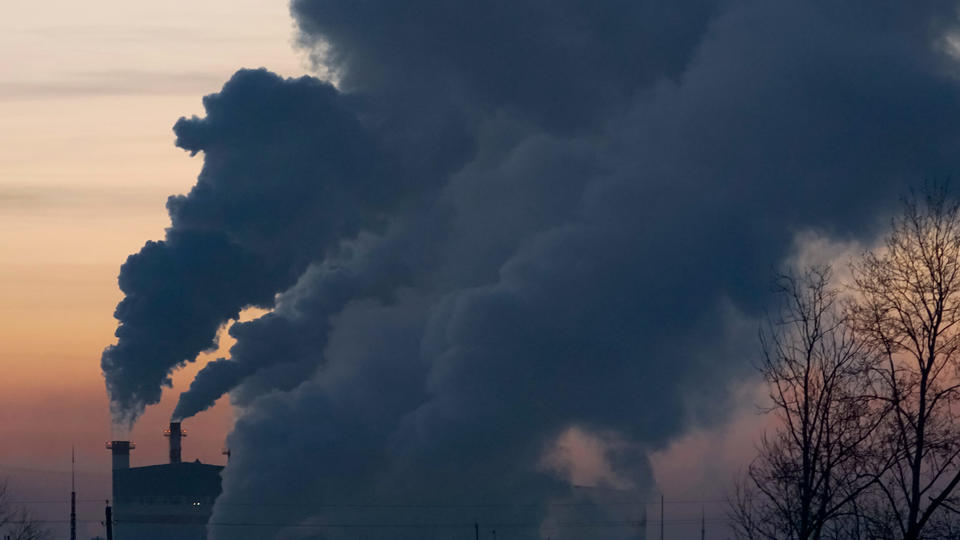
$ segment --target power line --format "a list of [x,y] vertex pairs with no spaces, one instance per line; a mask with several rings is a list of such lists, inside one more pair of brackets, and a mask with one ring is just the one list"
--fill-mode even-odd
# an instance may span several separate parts
[[[3,501],[12,504],[64,504],[68,505],[71,501],[67,499],[59,499],[55,500],[17,500]],[[76,503],[102,503],[106,499],[102,497],[95,499],[77,499]]]
[[[506,508],[571,507],[661,505],[660,501],[604,501],[600,503],[595,502],[573,503],[550,502],[534,503],[436,503],[321,503],[317,502],[285,503],[251,502],[217,502],[221,506],[282,507],[348,508],[403,509],[483,508]],[[727,500],[665,500],[664,504],[727,504]],[[52,500],[17,500],[8,502],[15,504],[70,504],[69,499],[56,499]],[[92,499],[77,499],[77,503],[103,503],[104,497]]]
[[[66,476],[71,474],[70,469],[55,469],[35,467],[31,467],[12,465],[8,465],[0,464],[0,470],[39,473],[61,474]],[[99,470],[91,470],[77,470],[76,473],[81,475],[92,476],[108,476],[112,473]]]
[[[315,528],[467,528],[472,529],[476,526],[474,521],[454,522],[388,523],[375,522],[369,523],[304,523],[277,521],[273,522],[246,522],[216,521],[204,524],[208,526],[237,527],[292,527]],[[615,521],[547,522],[485,522],[480,525],[485,528],[525,528],[546,526],[555,528],[596,527],[635,527],[651,525],[659,525],[659,521],[648,522],[631,520]],[[69,520],[38,520],[13,520],[6,522],[12,524],[68,524]],[[170,524],[170,521],[154,520],[128,520],[114,519],[114,523],[131,524]],[[666,519],[665,523],[700,523],[702,518],[688,518]],[[732,523],[729,518],[707,518],[706,523]],[[98,519],[77,519],[78,523],[103,523]]]

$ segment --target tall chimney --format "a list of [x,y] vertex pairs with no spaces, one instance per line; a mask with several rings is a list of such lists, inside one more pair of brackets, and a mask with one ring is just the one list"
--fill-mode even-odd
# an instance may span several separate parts
[[169,459],[170,463],[180,463],[182,460],[181,449],[182,451],[182,438],[186,436],[186,432],[182,430],[181,423],[179,422],[170,422],[169,428],[164,431],[164,435],[169,438]]
[[112,467],[114,471],[122,469],[128,469],[130,466],[130,450],[135,449],[135,444],[128,441],[112,441],[106,444],[106,448],[112,450]]

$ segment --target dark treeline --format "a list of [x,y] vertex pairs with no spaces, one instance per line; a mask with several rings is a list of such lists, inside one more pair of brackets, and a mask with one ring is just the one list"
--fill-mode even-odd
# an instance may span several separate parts
[[786,273],[776,280],[781,307],[760,330],[762,355],[757,367],[770,391],[769,410],[779,417],[778,428],[760,441],[757,456],[736,485],[729,508],[738,537],[746,539],[907,539],[960,538],[960,418],[960,210],[944,189],[935,188],[907,198],[880,247],[866,252],[850,265],[851,277],[845,282],[835,279],[831,267],[816,266]]

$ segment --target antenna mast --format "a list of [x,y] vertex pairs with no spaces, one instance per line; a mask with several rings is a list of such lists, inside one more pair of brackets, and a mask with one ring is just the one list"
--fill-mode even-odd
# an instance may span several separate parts
[[71,452],[71,502],[70,525],[70,540],[76,540],[76,502],[75,479],[75,447],[72,445]]

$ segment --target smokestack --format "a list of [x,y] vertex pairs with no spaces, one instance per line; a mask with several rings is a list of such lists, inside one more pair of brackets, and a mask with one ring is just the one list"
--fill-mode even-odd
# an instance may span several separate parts
[[186,432],[181,428],[181,422],[170,422],[169,428],[164,431],[164,435],[169,438],[169,459],[170,463],[180,463],[182,460],[181,450],[182,452],[182,438],[186,436]]
[[113,441],[106,444],[106,448],[112,450],[112,467],[114,471],[122,469],[128,469],[130,466],[130,451],[136,447],[135,444],[129,441]]

